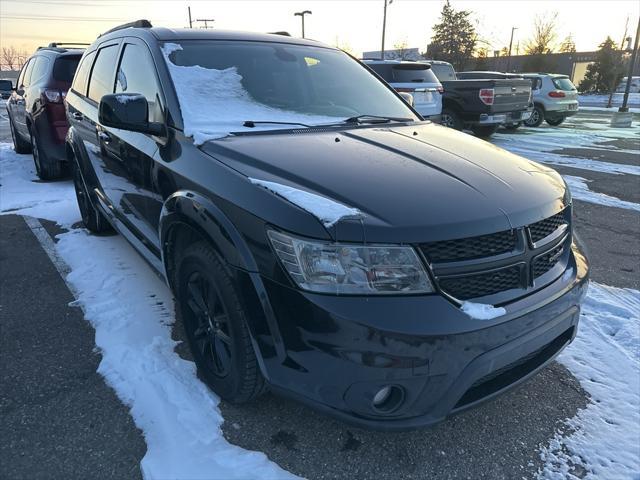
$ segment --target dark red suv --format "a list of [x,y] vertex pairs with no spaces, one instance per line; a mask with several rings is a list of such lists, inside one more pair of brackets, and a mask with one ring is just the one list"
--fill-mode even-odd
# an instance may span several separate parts
[[59,178],[63,174],[66,158],[64,141],[68,128],[63,101],[70,86],[79,61],[83,53],[83,49],[62,47],[60,43],[52,43],[47,47],[41,47],[29,59],[23,67],[16,83],[16,87],[7,103],[11,132],[16,152],[21,153],[33,152],[34,161],[38,176],[44,180]]

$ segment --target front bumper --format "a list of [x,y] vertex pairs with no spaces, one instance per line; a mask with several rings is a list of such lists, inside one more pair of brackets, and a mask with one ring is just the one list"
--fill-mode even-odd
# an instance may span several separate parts
[[[531,376],[551,361],[575,337],[579,317],[580,303],[587,290],[588,265],[585,258],[574,244],[568,268],[560,278],[532,294],[505,306],[507,314],[490,321],[473,320],[441,295],[394,297],[342,297],[305,293],[263,278],[278,325],[286,353],[284,360],[273,357],[263,360],[263,369],[272,388],[350,423],[363,427],[387,430],[401,430],[431,425],[503,392]],[[373,407],[372,398],[383,386],[392,385],[404,393],[398,408],[383,412]]]

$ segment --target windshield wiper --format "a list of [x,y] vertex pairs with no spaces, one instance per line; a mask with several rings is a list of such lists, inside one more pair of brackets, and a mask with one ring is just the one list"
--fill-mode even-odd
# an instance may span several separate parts
[[253,128],[257,125],[261,124],[265,124],[288,125],[296,125],[305,127],[310,128],[311,126],[307,124],[296,122],[271,121],[258,121],[248,120],[243,122],[243,127]]
[[352,117],[348,118],[343,121],[345,123],[388,123],[392,121],[398,122],[402,122],[413,121],[411,118],[397,117],[382,116],[374,115],[359,115]]

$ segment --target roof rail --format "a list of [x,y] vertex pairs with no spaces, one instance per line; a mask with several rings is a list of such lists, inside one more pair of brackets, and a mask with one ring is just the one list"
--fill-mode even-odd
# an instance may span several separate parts
[[47,46],[50,48],[56,48],[62,46],[70,45],[83,46],[88,46],[91,44],[90,43],[70,42],[52,42]]
[[140,19],[135,21],[123,24],[115,27],[99,35],[99,37],[122,29],[131,28],[152,28],[152,24],[148,20],[144,19]]
[[291,37],[291,34],[289,32],[283,31],[278,31],[274,32],[269,32],[269,34],[279,35]]

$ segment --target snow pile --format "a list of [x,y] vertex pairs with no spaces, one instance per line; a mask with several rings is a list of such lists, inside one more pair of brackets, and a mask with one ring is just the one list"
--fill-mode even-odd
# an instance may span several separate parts
[[[223,420],[217,407],[219,400],[197,377],[194,363],[182,359],[173,351],[176,343],[171,337],[171,328],[174,321],[172,296],[169,290],[133,248],[120,236],[103,237],[90,235],[84,230],[76,229],[58,236],[57,252],[72,270],[66,280],[96,333],[96,344],[103,356],[98,371],[115,391],[121,401],[130,407],[135,424],[143,431],[148,449],[141,463],[144,478],[218,479],[275,478],[296,478],[268,460],[263,453],[253,452],[231,445],[224,439],[220,427]],[[45,218],[68,226],[80,220],[72,183],[68,181],[47,183],[36,181],[31,155],[17,155],[8,144],[0,144],[0,207],[3,213],[17,213]]]
[[481,320],[490,320],[501,316],[505,314],[506,310],[504,308],[500,307],[497,308],[491,305],[476,303],[466,301],[462,303],[460,309],[470,317],[474,319]]
[[259,121],[295,122],[306,124],[334,123],[345,118],[307,115],[275,108],[259,103],[252,98],[242,85],[242,78],[235,67],[220,70],[205,68],[201,66],[178,66],[170,58],[171,54],[182,49],[180,45],[173,43],[165,43],[162,50],[178,96],[183,118],[185,135],[193,138],[197,146],[207,141],[224,137],[232,132],[253,131],[264,129],[282,129],[284,125],[270,124],[260,124],[253,127],[244,127],[243,123],[248,120]]
[[34,161],[32,155],[18,155],[14,152],[12,144],[0,143],[0,159],[1,163],[0,174],[0,212],[7,213],[13,213],[55,220],[61,225],[68,227],[80,219],[72,181],[41,182],[36,178]]
[[[623,92],[617,92],[613,94],[612,101],[612,107],[607,108],[609,98],[609,94],[580,94],[578,97],[580,109],[589,110],[617,111],[618,107],[622,105],[624,94]],[[627,106],[630,107],[630,111],[636,113],[640,113],[640,93],[630,93],[628,99]]]
[[622,208],[640,211],[640,204],[619,199],[602,193],[591,191],[587,184],[590,180],[574,176],[564,175],[563,177],[570,189],[573,198],[579,200],[606,206]]
[[327,229],[342,219],[347,218],[362,218],[363,214],[358,209],[349,207],[325,197],[291,187],[281,184],[257,179],[249,178],[250,182],[254,184],[262,187],[280,196],[310,213],[319,219]]
[[589,406],[567,421],[567,427],[574,432],[567,436],[559,433],[540,454],[546,465],[539,473],[540,478],[558,480],[577,477],[571,473],[573,465],[583,465],[589,472],[588,478],[632,479],[640,475],[640,291],[616,288],[592,283],[584,304],[577,337],[572,344],[558,357],[559,361],[568,367],[591,397]]

